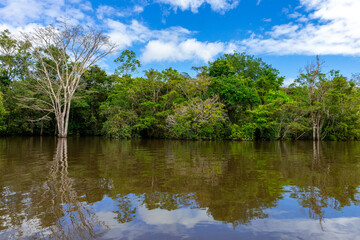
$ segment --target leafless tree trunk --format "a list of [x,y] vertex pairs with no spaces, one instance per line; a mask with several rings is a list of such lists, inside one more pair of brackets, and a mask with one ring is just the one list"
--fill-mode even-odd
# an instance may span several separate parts
[[33,109],[42,111],[46,113],[45,118],[51,113],[54,113],[57,123],[58,137],[67,137],[68,131],[71,102],[78,87],[83,73],[91,66],[110,53],[115,50],[115,45],[109,42],[109,39],[101,32],[79,26],[70,26],[64,22],[59,29],[53,26],[37,28],[32,34],[25,34],[25,39],[30,45],[31,52],[34,60],[33,71],[33,76],[36,81],[35,87],[37,96],[42,96],[42,98],[38,97],[23,98],[22,100],[33,103],[29,107]]

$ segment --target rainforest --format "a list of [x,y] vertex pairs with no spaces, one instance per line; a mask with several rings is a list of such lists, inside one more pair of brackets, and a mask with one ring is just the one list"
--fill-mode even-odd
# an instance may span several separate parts
[[[110,138],[131,139],[145,138],[158,139],[231,140],[358,140],[360,136],[360,89],[357,76],[350,78],[343,76],[339,70],[323,71],[323,61],[318,57],[314,57],[314,62],[298,67],[303,69],[292,83],[286,86],[280,72],[256,56],[235,52],[223,55],[203,66],[193,68],[197,74],[192,76],[184,72],[180,72],[170,66],[163,70],[149,69],[142,72],[137,71],[141,64],[132,50],[125,50],[114,60],[117,67],[114,73],[109,73],[97,65],[92,65],[81,75],[78,86],[71,102],[68,132],[69,136],[106,136]],[[0,132],[1,136],[24,135],[57,135],[56,120],[54,113],[44,111],[45,105],[41,106],[38,102],[46,102],[46,96],[37,91],[38,77],[34,74],[43,62],[35,58],[28,44],[13,37],[8,30],[0,32]],[[47,59],[50,66],[53,59]]]

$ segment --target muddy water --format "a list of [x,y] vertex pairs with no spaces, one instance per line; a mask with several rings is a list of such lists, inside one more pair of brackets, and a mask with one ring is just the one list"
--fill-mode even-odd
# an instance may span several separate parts
[[111,140],[103,138],[70,138],[66,140],[51,138],[0,138],[0,239],[7,239],[353,239],[360,239],[360,142],[259,142],[207,142],[144,140],[134,141]]

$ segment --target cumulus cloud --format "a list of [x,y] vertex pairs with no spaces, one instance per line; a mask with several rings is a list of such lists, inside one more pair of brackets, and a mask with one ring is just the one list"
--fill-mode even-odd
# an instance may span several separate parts
[[212,10],[218,12],[223,13],[227,11],[235,8],[238,6],[239,0],[157,0],[157,2],[165,4],[169,4],[170,6],[176,10],[179,8],[183,11],[187,10],[191,10],[193,13],[197,13],[200,6],[204,4],[209,4]]
[[2,0],[1,3],[4,7],[0,8],[0,18],[2,22],[10,22],[14,25],[22,25],[31,21],[38,20],[46,18],[52,18],[50,19],[57,18],[60,14],[61,8],[64,4],[64,0],[47,0],[43,1],[31,0]]
[[30,23],[23,26],[14,27],[8,24],[0,24],[0,31],[6,30],[6,29],[10,31],[12,33],[16,35],[22,32],[24,33],[28,33],[33,32],[33,30],[39,26],[38,24],[34,24]]
[[142,43],[146,41],[150,38],[152,34],[150,30],[145,26],[135,20],[132,21],[131,24],[125,24],[119,21],[116,21],[111,19],[107,19],[106,22],[109,29],[109,36],[111,40],[117,44],[120,49],[123,49],[131,46],[135,42],[140,42]]
[[57,20],[62,18],[66,18],[70,21],[77,24],[83,21],[91,22],[91,17],[89,17],[88,13],[93,11],[92,5],[89,1],[81,0],[73,0],[65,2],[65,0],[44,0],[40,1],[36,0],[0,0],[0,24],[6,24],[13,28],[22,27],[28,24],[38,23],[43,25],[52,24]]
[[180,27],[171,27],[166,29],[160,30],[152,30],[143,24],[136,20],[132,20],[130,24],[126,24],[120,21],[109,19],[105,20],[107,26],[109,29],[109,35],[112,41],[116,42],[121,50],[122,49],[132,46],[135,43],[145,43],[151,40],[156,39],[160,39],[164,41],[176,41],[187,38],[192,32],[184,28]]
[[161,40],[152,40],[146,45],[141,59],[145,62],[160,61],[174,61],[195,60],[197,59],[206,62],[212,60],[215,56],[224,51],[225,48],[223,43],[219,42],[212,43],[206,42],[201,42],[197,40],[192,38],[193,39],[187,39],[183,41],[170,41],[166,42]]
[[248,39],[242,40],[238,42],[239,46],[254,54],[260,53],[264,53],[280,55],[296,54],[313,55],[315,54],[354,55],[360,56],[360,32],[358,26],[360,19],[360,15],[358,11],[360,8],[360,1],[356,0],[300,0],[301,6],[308,14],[304,15],[296,12],[287,15],[294,21],[287,24],[277,25],[264,35],[255,35]]
[[141,58],[142,62],[163,61],[173,61],[198,60],[206,62],[213,59],[218,54],[228,49],[228,45],[221,42],[201,42],[191,36],[195,33],[181,27],[172,27],[161,30],[152,30],[134,19],[130,24],[125,24],[119,21],[107,19],[107,24],[110,30],[109,35],[112,41],[118,44],[119,48],[124,49],[130,47],[134,44],[142,43],[145,44]]

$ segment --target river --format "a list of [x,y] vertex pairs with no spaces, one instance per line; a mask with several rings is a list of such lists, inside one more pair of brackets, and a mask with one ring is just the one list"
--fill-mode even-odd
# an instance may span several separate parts
[[288,142],[234,142],[143,140],[113,140],[100,137],[74,137],[66,139],[58,139],[51,137],[28,138],[24,137],[0,138],[0,239],[327,239],[360,239],[360,142],[315,142],[310,141]]

